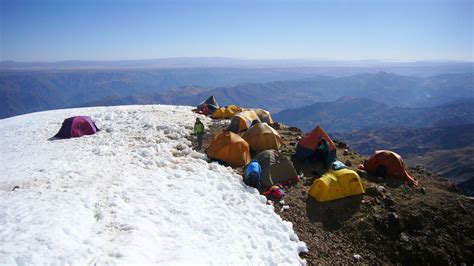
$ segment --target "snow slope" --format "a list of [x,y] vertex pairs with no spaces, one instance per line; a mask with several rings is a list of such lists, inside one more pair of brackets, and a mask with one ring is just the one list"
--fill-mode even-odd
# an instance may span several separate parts
[[[297,254],[306,250],[305,244],[299,241],[290,223],[281,220],[255,189],[246,187],[234,171],[215,163],[208,163],[205,155],[191,150],[191,143],[184,137],[190,134],[196,116],[188,106],[125,106],[59,110],[36,113],[0,120],[0,264],[88,264],[149,263],[172,264],[220,264],[225,263],[304,264]],[[101,130],[98,134],[74,139],[48,141],[59,129],[64,118],[76,115],[90,115]],[[203,123],[209,123],[209,119],[201,116]]]

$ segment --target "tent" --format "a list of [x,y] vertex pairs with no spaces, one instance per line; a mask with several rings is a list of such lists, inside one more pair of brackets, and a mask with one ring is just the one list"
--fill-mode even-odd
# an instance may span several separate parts
[[228,105],[230,106],[218,108],[212,115],[212,118],[218,119],[225,118],[231,118],[236,114],[240,112],[242,112],[242,108],[238,107],[240,106],[232,105]]
[[301,159],[307,159],[312,157],[316,151],[319,138],[325,138],[328,142],[329,147],[329,151],[328,162],[333,162],[336,158],[336,147],[333,141],[329,137],[325,131],[318,125],[311,133],[307,135],[298,142],[296,149],[295,156]]
[[266,189],[278,183],[282,184],[286,184],[292,181],[298,181],[297,173],[291,161],[283,154],[275,150],[266,150],[259,153],[252,159],[258,161],[262,169],[261,184],[262,188]]
[[89,116],[74,116],[64,120],[60,129],[58,133],[53,138],[62,138],[60,139],[69,138],[80,137],[84,135],[91,135],[97,133],[99,130]]
[[237,113],[232,119],[230,124],[226,130],[231,131],[235,133],[239,133],[246,130],[251,126],[254,121],[256,121],[260,122],[260,120],[257,115],[254,111],[242,111],[244,112]]
[[208,99],[199,104],[197,107],[198,112],[203,112],[206,108],[209,110],[208,113],[203,113],[206,115],[210,113],[212,114],[215,110],[219,108],[219,106],[214,96],[212,94]]
[[328,201],[342,198],[354,195],[365,193],[365,188],[363,183],[358,175],[355,171],[348,169],[340,169],[342,170],[330,171],[325,174],[320,178],[315,180],[310,188],[308,192],[309,195],[319,201]]
[[223,161],[234,167],[243,166],[247,165],[250,161],[250,155],[249,146],[246,141],[237,134],[227,131],[221,133],[214,137],[207,150],[207,154],[209,158],[211,158]]
[[369,172],[373,174],[377,174],[386,175],[392,177],[398,178],[410,183],[417,185],[418,183],[417,178],[410,174],[406,168],[403,160],[400,155],[394,152],[386,150],[379,150],[367,160],[364,164],[364,169]]
[[272,124],[274,123],[272,118],[270,112],[267,111],[262,109],[254,109],[254,111],[262,122],[266,122],[268,124]]
[[279,150],[282,144],[282,139],[278,132],[266,123],[257,123],[252,126],[246,131],[242,135],[243,139],[247,141],[251,149],[257,152],[270,149]]

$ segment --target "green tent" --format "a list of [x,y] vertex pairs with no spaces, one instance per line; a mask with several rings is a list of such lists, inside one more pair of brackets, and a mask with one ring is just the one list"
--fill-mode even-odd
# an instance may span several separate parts
[[263,188],[267,188],[278,183],[286,184],[292,181],[297,181],[298,179],[296,171],[291,161],[283,154],[275,150],[266,150],[257,154],[254,160],[258,161],[262,169],[261,184]]

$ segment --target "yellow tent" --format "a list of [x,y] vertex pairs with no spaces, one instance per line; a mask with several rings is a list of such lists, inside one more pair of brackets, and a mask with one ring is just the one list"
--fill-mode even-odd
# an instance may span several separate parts
[[227,131],[220,134],[214,137],[207,150],[207,154],[209,158],[211,158],[223,161],[234,167],[243,166],[247,165],[250,161],[250,155],[249,146],[246,141],[237,134]]
[[217,119],[227,118],[231,118],[236,114],[240,112],[242,112],[242,108],[238,107],[240,106],[232,105],[228,105],[230,106],[218,108],[212,115],[211,117]]
[[252,150],[258,152],[271,149],[275,150],[279,150],[282,144],[282,139],[278,132],[266,123],[257,123],[249,128],[248,130],[244,132],[242,136],[244,140],[246,140]]
[[270,112],[267,111],[262,109],[254,109],[254,111],[262,122],[265,122],[269,124],[273,124],[274,123],[272,118]]
[[244,112],[237,113],[232,119],[230,124],[226,130],[231,131],[235,133],[239,133],[246,130],[251,126],[252,122],[256,120],[256,121],[260,122],[260,120],[257,115],[254,111],[242,111]]
[[325,174],[320,178],[315,180],[307,193],[314,198],[319,201],[328,201],[343,198],[349,196],[365,193],[365,188],[363,183],[358,175],[355,171],[348,169],[342,169],[335,171],[330,171]]

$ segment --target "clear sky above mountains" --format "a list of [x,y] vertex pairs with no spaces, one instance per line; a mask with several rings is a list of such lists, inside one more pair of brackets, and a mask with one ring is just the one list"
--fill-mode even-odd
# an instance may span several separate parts
[[280,59],[284,58],[357,60],[362,59],[426,60],[473,60],[473,0],[417,0],[305,1],[141,1],[124,0],[76,1],[46,0],[42,1],[26,0],[0,0],[0,60],[35,61],[80,60],[109,60],[215,56],[254,59]]

